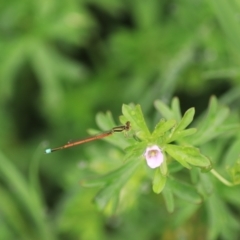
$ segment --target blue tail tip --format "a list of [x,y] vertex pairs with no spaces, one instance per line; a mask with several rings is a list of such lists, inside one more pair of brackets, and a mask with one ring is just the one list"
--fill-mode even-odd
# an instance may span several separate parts
[[45,152],[47,154],[51,153],[51,149],[46,149]]

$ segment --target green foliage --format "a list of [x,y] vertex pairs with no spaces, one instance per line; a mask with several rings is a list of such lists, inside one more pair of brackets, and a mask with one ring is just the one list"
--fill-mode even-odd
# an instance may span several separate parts
[[166,176],[164,176],[161,172],[159,167],[158,169],[156,169],[153,181],[153,191],[156,193],[161,193],[161,192],[164,188],[166,181]]
[[193,165],[194,166],[205,168],[211,168],[211,164],[208,158],[200,153],[199,150],[199,149],[189,146],[177,146],[169,144],[165,148],[167,153],[182,164],[184,166],[189,169],[191,168],[189,164]]
[[[199,204],[210,195],[212,190],[208,191],[211,184],[206,182],[202,176],[207,173],[196,172],[193,168],[194,177],[192,185],[177,179],[174,176],[177,171],[171,168],[172,159],[177,160],[184,168],[191,169],[193,166],[201,168],[204,172],[209,171],[223,183],[230,186],[230,182],[214,171],[214,167],[207,156],[203,155],[199,150],[191,144],[193,141],[188,139],[191,134],[195,135],[195,141],[202,138],[202,134],[199,134],[194,128],[190,128],[190,132],[185,128],[191,124],[193,120],[194,112],[193,108],[187,110],[181,119],[177,118],[173,119],[180,111],[179,104],[176,105],[177,99],[174,97],[171,106],[176,106],[172,109],[160,101],[156,101],[156,107],[163,115],[169,119],[160,119],[152,133],[147,129],[140,106],[123,106],[123,116],[120,117],[121,122],[131,121],[132,130],[136,137],[137,142],[128,142],[132,145],[127,147],[125,159],[128,162],[113,172],[94,181],[94,186],[103,184],[102,179],[107,179],[104,182],[105,186],[100,192],[100,200],[97,195],[96,200],[99,207],[105,207],[110,198],[118,195],[127,178],[133,177],[133,175],[137,173],[127,166],[132,162],[134,167],[136,162],[140,163],[147,146],[158,144],[161,149],[165,152],[164,157],[164,164],[157,168],[153,177],[152,188],[155,193],[159,193],[163,192],[164,199],[169,212],[174,211],[174,196],[190,202],[194,204]],[[224,133],[217,128],[219,122],[223,123],[217,119],[220,115],[209,114],[197,121],[199,126],[211,126],[211,133],[215,136],[226,133],[230,130],[236,129],[237,123],[229,125]],[[218,104],[216,98],[212,98],[209,106],[208,113],[212,111],[215,113],[217,108],[221,114],[221,108],[226,109]],[[238,177],[238,163],[236,166],[230,170],[232,176]],[[183,168],[178,168],[177,172],[179,176],[179,171],[183,171]],[[86,187],[93,184],[87,181]],[[232,185],[238,184],[238,181],[233,181]],[[105,199],[102,205],[101,199]],[[185,135],[184,131],[190,133]],[[174,141],[175,144],[168,144]],[[207,143],[210,139],[205,139]],[[169,164],[169,172],[167,169]],[[200,178],[201,180],[194,180]],[[214,132],[220,132],[218,134]]]
[[[11,162],[1,153],[0,156],[0,168],[1,178],[5,186],[7,186],[10,192],[6,192],[5,188],[1,187],[1,191],[2,195],[1,200],[1,211],[6,222],[10,222],[10,227],[13,231],[12,232],[11,238],[17,237],[21,237],[23,239],[54,239],[49,227],[44,220],[43,215],[43,206],[41,201],[41,197],[37,194],[36,189],[31,189],[23,175],[19,172]],[[29,234],[26,224],[28,222],[34,230]],[[22,216],[20,207],[25,210]],[[31,221],[26,221],[30,217]],[[23,219],[25,221],[22,223]]]
[[[202,202],[202,198],[201,197],[194,187],[185,183],[180,182],[170,178],[168,182],[168,188],[170,188],[173,193],[174,194],[180,198],[181,198],[192,203],[199,204]],[[167,198],[166,200],[168,200]]]
[[104,176],[103,176],[99,179],[91,180],[84,183],[83,181],[82,185],[87,187],[91,186],[99,186],[104,185],[104,188],[99,192],[95,198],[96,203],[99,208],[102,209],[106,206],[110,199],[111,198],[119,194],[119,193],[123,186],[126,182],[133,174],[136,168],[139,163],[139,161],[129,161],[129,162],[116,170]]
[[[21,0],[17,1],[2,1],[0,11],[0,180],[0,239],[59,239],[64,240],[93,239],[178,239],[180,235],[186,239],[226,239],[237,240],[239,236],[239,153],[240,145],[239,122],[239,55],[240,30],[237,16],[240,9],[238,1],[170,1],[136,1],[104,0],[40,1]],[[88,132],[92,135],[125,123],[131,121],[131,130],[125,133],[116,133],[102,141],[98,141],[48,155],[43,154],[48,145],[57,146],[86,135],[85,129],[92,128]],[[149,168],[144,157],[146,149],[154,144],[161,149],[165,161],[154,170]],[[123,106],[119,124],[114,118],[120,114],[120,106]],[[95,116],[99,130],[93,129]]]
[[235,166],[233,166],[229,169],[228,170],[232,178],[232,180],[234,184],[240,184],[240,162],[239,160],[233,165]]
[[[166,181],[167,169],[167,164],[169,156],[176,160],[184,167],[191,170],[191,165],[202,168],[204,171],[208,171],[212,169],[212,165],[208,157],[200,153],[199,149],[191,146],[189,141],[184,141],[184,145],[169,144],[170,141],[182,142],[182,138],[190,134],[181,134],[188,131],[184,129],[193,121],[194,109],[192,108],[187,111],[177,125],[176,120],[172,118],[180,112],[179,104],[174,108],[175,112],[160,101],[156,101],[157,110],[161,111],[162,115],[169,118],[169,120],[160,120],[151,135],[145,123],[140,106],[131,106],[123,105],[123,114],[120,118],[122,122],[130,121],[134,133],[137,137],[137,143],[132,143],[132,146],[127,147],[127,157],[124,159],[128,161],[127,166],[131,161],[134,162],[142,158],[147,146],[152,145],[159,144],[159,147],[169,155],[164,159],[164,163],[159,170],[156,170],[153,182],[153,188],[154,192],[159,193],[163,190]],[[116,185],[115,189],[116,193],[120,191],[119,185],[115,183],[117,178],[120,185],[123,186],[123,182],[127,180],[120,181],[120,176],[125,172],[124,176],[129,178],[134,173],[131,171],[127,174],[125,167],[121,167],[112,174],[103,177],[103,179],[107,178],[107,182],[103,182],[106,184],[113,181],[112,185],[107,187],[111,189],[111,195],[113,196],[114,183]],[[208,114],[206,118],[201,120],[205,126],[213,122],[218,123],[216,118],[220,115],[213,115],[210,119]],[[214,98],[210,104],[208,113],[212,111],[214,105],[216,110],[218,105],[216,98]],[[214,131],[218,131],[214,124],[212,124],[213,129],[211,134],[216,135]],[[236,166],[232,172],[234,175],[238,171]],[[172,103],[173,107],[177,101],[175,98]],[[195,129],[190,133],[192,134],[196,133]],[[102,185],[102,177],[99,184]],[[84,185],[92,185],[91,182]],[[237,127],[234,124],[232,128]],[[106,205],[105,201],[102,207]],[[109,201],[109,193],[107,198]],[[119,177],[114,175],[119,174]]]

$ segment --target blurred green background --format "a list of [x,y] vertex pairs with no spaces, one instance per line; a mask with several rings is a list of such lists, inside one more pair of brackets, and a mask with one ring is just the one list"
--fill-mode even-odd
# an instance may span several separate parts
[[[44,154],[44,148],[58,146],[72,139],[78,139],[88,135],[87,128],[97,128],[95,121],[96,113],[110,111],[118,126],[122,103],[140,103],[149,125],[152,129],[159,118],[152,104],[157,98],[169,103],[173,96],[179,96],[183,112],[190,107],[195,107],[198,117],[207,107],[210,96],[215,95],[224,103],[230,106],[235,115],[239,115],[240,83],[240,29],[239,25],[240,13],[240,1],[212,0],[154,0],[148,1],[138,0],[41,0],[13,0],[1,1],[0,14],[0,167],[0,239],[6,240],[21,239],[58,239],[62,240],[129,239],[149,240],[162,239],[240,239],[239,216],[240,211],[239,202],[240,196],[218,183],[218,188],[227,196],[232,196],[229,204],[223,205],[217,197],[211,203],[198,206],[178,201],[176,211],[171,214],[166,211],[161,195],[154,195],[151,190],[151,179],[146,178],[141,181],[137,177],[127,184],[122,203],[117,213],[112,214],[107,208],[105,212],[98,211],[91,201],[98,189],[83,189],[79,183],[82,178],[105,173],[119,166],[121,162],[122,152],[107,143],[99,141],[48,155]],[[210,215],[213,202],[218,204],[218,211]],[[223,151],[215,149],[217,157]]]

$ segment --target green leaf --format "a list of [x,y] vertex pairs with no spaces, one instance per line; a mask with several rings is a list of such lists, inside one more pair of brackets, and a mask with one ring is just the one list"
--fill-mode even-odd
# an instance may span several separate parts
[[240,130],[240,126],[239,123],[235,123],[231,124],[232,123],[228,124],[225,124],[218,127],[217,130],[216,134],[219,134],[217,135],[224,133],[231,133],[231,131],[235,132]]
[[172,191],[167,185],[163,190],[162,194],[163,194],[164,199],[168,212],[171,213],[174,211],[174,200]]
[[[16,202],[16,198],[14,198],[8,188],[5,189],[0,186],[0,192],[1,196],[0,201],[0,206],[1,216],[11,229],[17,234],[20,239],[26,239],[26,225],[25,227],[26,222],[23,221],[23,212],[22,210]],[[1,226],[3,223],[2,221]]]
[[101,210],[104,209],[109,202],[111,198],[116,196],[120,190],[123,185],[123,182],[114,181],[116,182],[112,183],[109,183],[105,185],[105,187],[100,190],[96,196],[95,195],[94,201],[99,209]]
[[167,185],[173,192],[176,196],[192,203],[199,204],[202,202],[202,198],[198,193],[196,189],[190,185],[187,184],[176,180],[172,178],[168,178]]
[[166,181],[166,177],[161,174],[160,168],[157,168],[155,172],[154,178],[153,181],[153,191],[158,194],[161,193],[165,185]]
[[[127,137],[127,132],[122,132],[118,133],[115,133],[110,136],[111,137],[105,138],[103,140],[112,144],[122,149],[127,147],[131,141],[134,142],[134,140],[130,138]],[[108,131],[114,127],[116,127],[117,126],[113,119],[111,112],[108,111],[106,114],[102,113],[98,113],[96,117],[96,121],[98,126],[104,131]],[[93,129],[88,129],[88,133],[91,135],[96,135],[100,133],[101,131]]]
[[200,145],[209,141],[215,138],[221,134],[224,133],[229,132],[229,130],[234,130],[232,129],[239,127],[235,124],[230,123],[224,123],[224,122],[227,118],[229,114],[229,110],[228,108],[223,106],[219,106],[216,97],[212,97],[210,100],[208,110],[207,116],[204,118],[200,118],[201,121],[199,121],[197,134],[192,137],[188,139],[192,144],[196,145]]
[[120,194],[115,194],[117,195],[114,195],[110,201],[111,208],[110,212],[115,213],[117,210],[120,200]]
[[25,38],[19,38],[17,39],[9,42],[3,46],[1,46],[1,50],[2,56],[5,58],[1,58],[0,75],[0,79],[4,79],[4,81],[0,81],[0,88],[1,98],[4,99],[8,99],[13,94],[14,82],[15,76],[19,70],[23,62],[26,61],[26,55],[25,53],[27,48],[27,44]]
[[175,117],[178,123],[179,122],[180,122],[182,117],[181,112],[179,100],[177,97],[174,97],[171,103],[171,107]]
[[240,36],[239,27],[239,23],[235,16],[238,14],[240,9],[238,1],[227,1],[221,0],[217,1],[211,0],[212,1],[208,1],[208,3],[212,8],[213,12],[214,12],[219,25],[224,33],[226,37],[227,42],[229,42],[229,46],[232,46],[232,50],[233,48],[237,53],[240,49],[239,44]]
[[164,153],[163,152],[164,156],[164,160],[162,164],[160,166],[160,170],[162,175],[165,176],[168,174],[168,165],[166,159],[167,161],[167,159]]
[[239,227],[239,220],[234,216],[224,200],[221,196],[217,195],[215,190],[214,194],[211,195],[206,202],[206,211],[208,212],[209,216],[209,230],[210,230],[208,234],[207,239],[219,239],[219,235],[223,235],[222,239],[238,239],[237,235],[234,234],[237,237],[233,237],[234,232],[238,231]]
[[141,139],[145,139],[150,137],[150,133],[144,119],[140,105],[132,106],[127,105],[123,104],[122,109],[123,116],[120,117],[121,123],[123,120],[125,124],[126,121],[130,121],[131,125],[131,126],[137,137]]
[[134,158],[138,158],[142,156],[143,156],[144,153],[146,149],[147,145],[147,143],[145,142],[138,142],[130,146],[125,149],[124,149],[126,153],[123,159],[124,163],[126,161],[128,161]]
[[211,163],[209,159],[205,156],[201,154],[198,148],[196,148],[189,146],[180,146],[168,144],[166,147],[166,152],[176,160],[180,162],[184,166],[185,163],[190,164],[194,166],[201,167],[201,168],[210,169],[211,167]]
[[96,116],[96,122],[99,127],[103,130],[106,131],[111,129],[111,128],[116,126],[116,124],[113,119],[111,112],[108,111],[106,114],[102,113],[98,113]]
[[13,165],[9,159],[7,159],[0,151],[0,172],[1,180],[8,188],[13,195],[12,197],[16,199],[16,201],[22,205],[25,210],[25,212],[32,220],[38,230],[39,239],[52,239],[51,234],[48,229],[46,223],[43,219],[43,206],[40,200],[40,196],[37,195],[37,192],[29,191],[29,187],[26,180],[22,174],[18,170],[15,165]]
[[133,173],[137,168],[140,162],[138,158],[137,160],[128,162],[123,166],[116,170],[98,179],[82,183],[83,186],[93,187],[94,186],[102,186],[104,183],[104,187],[99,191],[94,200],[99,209],[103,209],[114,195],[118,194],[121,189],[123,186],[129,179]]
[[166,120],[161,120],[156,126],[154,132],[152,134],[152,138],[155,139],[156,139],[164,135],[164,133],[165,133],[171,129],[176,125],[176,121],[174,120],[170,120],[164,121]]
[[240,156],[239,158],[232,167],[228,169],[228,171],[230,174],[232,178],[234,184],[240,184]]
[[190,172],[191,181],[195,186],[198,182],[199,184],[199,174],[200,172],[198,168],[193,168]]
[[180,122],[177,126],[175,131],[177,132],[178,131],[185,129],[192,121],[195,113],[195,109],[193,108],[191,108],[187,110],[184,115]]
[[221,135],[226,134],[223,136],[228,136],[226,135],[230,134],[235,131],[239,131],[239,124],[225,124],[221,126],[217,126],[214,128],[207,128],[206,131],[202,132],[199,130],[197,131],[202,133],[198,134],[196,134],[193,139],[192,136],[190,140],[194,145],[200,145],[209,141]]
[[154,103],[155,108],[161,113],[163,117],[167,119],[167,120],[174,119],[174,115],[172,111],[166,104],[159,100],[156,100]]
[[86,187],[95,187],[102,186],[110,182],[112,182],[116,180],[117,179],[126,178],[124,177],[131,174],[129,173],[132,173],[141,161],[138,159],[139,160],[131,161],[130,161],[118,168],[102,176],[96,178],[90,179],[86,179],[81,181],[81,186]]
[[[175,217],[173,223],[172,223],[174,227],[182,226],[185,223],[191,219],[193,218],[191,217],[195,215],[200,206],[195,204],[179,204],[178,209],[178,213]],[[185,207],[182,207],[183,206]]]
[[231,166],[234,165],[236,160],[239,156],[240,143],[240,139],[238,138],[236,138],[234,142],[231,143],[231,144],[224,155],[225,155],[224,158],[223,165],[227,166]]
[[165,148],[165,151],[172,157],[176,160],[183,166],[189,169],[191,169],[191,167],[187,162],[184,156],[180,155],[182,154],[181,150],[180,152],[178,148],[176,152],[175,149],[176,148],[172,147],[176,145],[172,145],[168,144]]
[[201,193],[207,196],[207,199],[214,191],[214,187],[213,183],[214,184],[212,180],[208,174],[199,174],[200,180]]
[[183,168],[184,167],[180,164],[178,163],[180,162],[175,161],[171,161],[169,165],[168,163],[168,170],[170,173],[170,174],[178,172],[182,170]]
[[176,140],[179,140],[187,136],[189,136],[196,133],[197,131],[197,129],[195,128],[191,128],[187,129],[180,131],[175,132],[175,130],[172,135],[167,141],[167,143],[169,143]]
[[208,111],[209,109],[209,115],[214,115],[215,111],[216,112],[218,108],[218,102],[216,97],[214,96],[213,95],[210,99],[209,106]]

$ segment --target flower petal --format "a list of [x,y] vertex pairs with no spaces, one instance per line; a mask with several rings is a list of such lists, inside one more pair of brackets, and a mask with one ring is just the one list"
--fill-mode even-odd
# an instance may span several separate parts
[[147,148],[144,155],[146,159],[147,163],[147,165],[151,168],[156,168],[160,166],[163,162],[164,158],[164,156],[161,150],[157,145],[152,145],[154,146],[148,147]]

